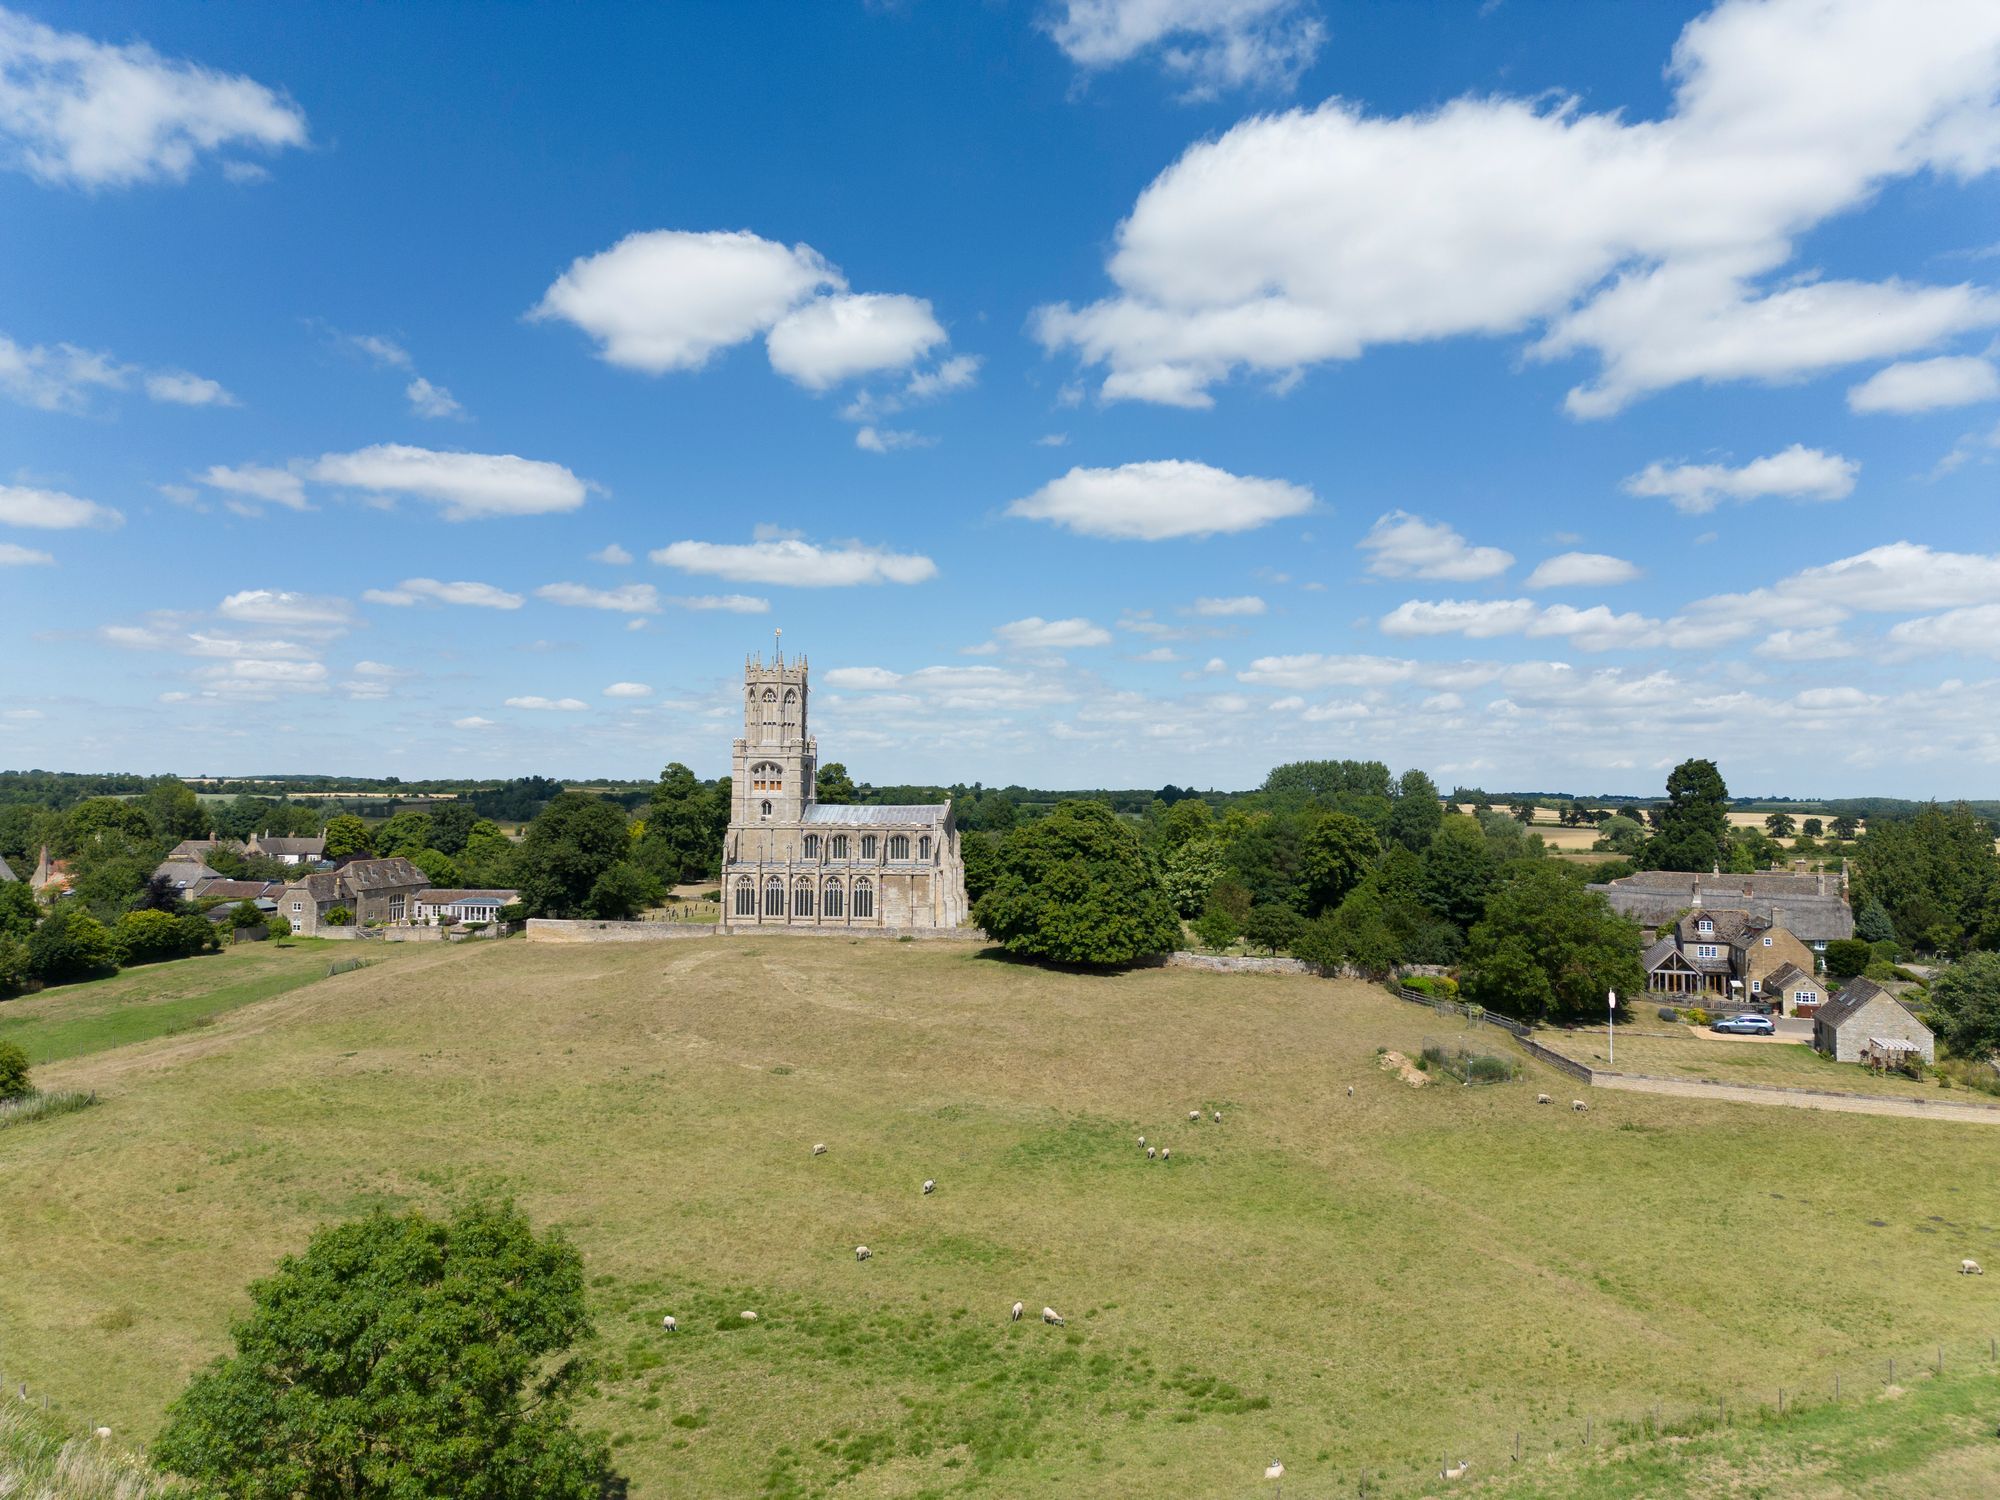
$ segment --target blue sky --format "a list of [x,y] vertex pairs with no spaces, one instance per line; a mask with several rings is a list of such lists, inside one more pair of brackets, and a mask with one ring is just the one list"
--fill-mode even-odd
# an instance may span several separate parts
[[1359,754],[1489,787],[1651,791],[1683,756],[1712,755],[1742,793],[1993,795],[2000,574],[1993,491],[2000,448],[2000,13],[1989,2],[1727,1],[1719,6],[1343,5],[1321,0],[833,0],[640,8],[30,6],[0,11],[0,416],[0,765],[208,773],[653,775],[667,759],[724,772],[741,658],[773,638],[812,659],[821,754],[868,780],[1246,786],[1281,759]]

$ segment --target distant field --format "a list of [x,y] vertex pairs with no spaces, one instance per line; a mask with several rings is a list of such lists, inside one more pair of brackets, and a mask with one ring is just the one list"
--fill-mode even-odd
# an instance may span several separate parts
[[[1698,1029],[1684,1028],[1685,1035],[1669,1037],[1628,1034],[1622,1026],[1616,1041],[1616,1070],[1674,1078],[1711,1079],[1729,1083],[1755,1083],[1900,1097],[1945,1098],[2000,1104],[2000,1100],[1972,1091],[1942,1091],[1936,1083],[1878,1074],[1855,1064],[1834,1062],[1803,1043],[1771,1043],[1731,1041],[1705,1036]],[[1602,1027],[1568,1032],[1541,1032],[1536,1039],[1593,1067],[1607,1067],[1607,1038]],[[1641,1030],[1662,1030],[1667,1023],[1654,1021],[1646,1010]]]
[[[1107,978],[1043,972],[960,945],[725,939],[596,949],[502,943],[428,949],[221,1016],[210,1027],[48,1067],[45,1083],[101,1090],[99,1108],[8,1133],[0,1221],[10,1226],[0,1321],[7,1371],[140,1437],[245,1306],[243,1287],[330,1217],[502,1191],[573,1235],[586,1257],[609,1370],[590,1418],[611,1433],[634,1495],[1251,1495],[1275,1453],[1301,1496],[1347,1494],[1365,1466],[1372,1494],[1417,1494],[1446,1450],[1503,1468],[1515,1433],[1568,1444],[1572,1420],[1800,1380],[1878,1349],[2000,1333],[2000,1279],[1955,1275],[1962,1254],[2000,1268],[2000,1131],[1599,1092],[1586,1116],[1532,1102],[1569,1086],[1542,1071],[1494,1088],[1408,1087],[1380,1068],[1379,1047],[1413,1054],[1451,1023],[1357,983],[1160,969]],[[1143,1159],[1139,1134],[1174,1149],[1170,1165]],[[1926,1428],[1933,1458],[1964,1435]],[[1067,1315],[1065,1330],[1033,1320],[1045,1302]]]

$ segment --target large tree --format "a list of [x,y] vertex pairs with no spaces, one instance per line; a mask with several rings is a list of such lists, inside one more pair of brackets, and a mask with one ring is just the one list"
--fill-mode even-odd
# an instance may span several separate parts
[[730,809],[727,781],[704,785],[686,765],[676,762],[664,767],[644,815],[644,831],[636,854],[642,865],[668,883],[717,878]]
[[1366,823],[1346,813],[1332,812],[1310,824],[1300,843],[1299,887],[1307,915],[1317,915],[1335,908],[1364,880],[1381,854],[1381,845]]
[[1677,766],[1666,781],[1667,803],[1661,815],[1658,832],[1647,844],[1639,861],[1646,868],[1680,871],[1708,871],[1728,862],[1728,791],[1718,768],[1710,760],[1690,759]]
[[843,763],[833,762],[818,767],[815,780],[815,796],[817,801],[836,804],[851,804],[858,801],[859,792]]
[[1442,822],[1444,810],[1440,792],[1430,777],[1419,769],[1405,771],[1398,781],[1388,822],[1388,836],[1392,841],[1420,854],[1427,848]]
[[197,1376],[172,1406],[152,1452],[156,1464],[227,1500],[392,1500],[420,1496],[452,1500],[600,1500],[610,1478],[608,1447],[574,1426],[575,1404],[587,1387],[589,1363],[572,1351],[592,1337],[581,1256],[556,1230],[541,1238],[514,1208],[473,1206],[440,1221],[421,1214],[379,1215],[326,1228],[251,1290],[253,1310],[231,1330],[236,1350]]
[[1172,950],[1180,939],[1180,924],[1157,875],[1135,837],[1103,803],[1070,801],[1007,835],[1001,846],[997,874],[972,911],[975,922],[1012,952],[1060,963],[1096,966],[1120,965]]
[[2000,952],[1974,952],[1939,975],[1930,987],[1929,1006],[1933,1020],[1953,1053],[1966,1058],[1989,1059],[2000,1053]]
[[1901,940],[1924,950],[1956,953],[2000,939],[2000,858],[1995,856],[1992,826],[1962,802],[1948,808],[1930,804],[1908,819],[1875,819],[1859,849],[1859,886],[1864,905],[1880,903]]
[[374,852],[374,836],[368,825],[358,815],[342,814],[330,819],[325,830],[325,853],[331,860],[353,855],[368,855]]
[[1499,874],[1499,865],[1479,824],[1469,816],[1455,814],[1446,818],[1422,855],[1421,897],[1434,912],[1463,928],[1469,928],[1483,913],[1487,896]]
[[615,803],[581,792],[567,791],[555,796],[532,822],[516,854],[517,882],[523,905],[530,916],[568,918],[589,915],[590,894],[609,869],[628,858],[630,847],[625,811]]
[[64,900],[54,907],[27,941],[28,965],[32,975],[50,984],[86,978],[115,969],[118,949],[110,932],[98,919],[74,900]]
[[1639,930],[1634,923],[1614,913],[1601,895],[1587,890],[1553,862],[1525,862],[1510,866],[1487,902],[1484,918],[1473,927],[1460,981],[1467,996],[1491,1010],[1530,1021],[1596,1018],[1606,1014],[1606,991],[1615,990],[1628,1000],[1642,993],[1645,982],[1639,959]]

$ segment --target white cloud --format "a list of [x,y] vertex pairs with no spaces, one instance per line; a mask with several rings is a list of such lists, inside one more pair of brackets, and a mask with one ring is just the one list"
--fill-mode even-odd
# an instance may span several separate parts
[[1169,460],[1130,463],[1114,468],[1075,468],[1007,507],[1008,515],[1049,521],[1081,534],[1114,539],[1158,540],[1247,531],[1282,518],[1303,514],[1316,503],[1311,489],[1287,481],[1241,476],[1197,462]]
[[1538,606],[1529,599],[1479,601],[1407,601],[1380,619],[1382,633],[1393,636],[1421,636],[1457,634],[1476,639],[1521,633],[1541,614]]
[[1733,469],[1721,464],[1669,466],[1656,462],[1622,482],[1626,492],[1639,497],[1665,498],[1683,514],[1703,514],[1726,500],[1742,503],[1761,497],[1778,497],[1799,501],[1837,501],[1852,493],[1859,470],[1859,462],[1795,443],[1788,448]]
[[497,722],[481,716],[474,715],[453,719],[452,727],[463,730],[480,730],[495,727]]
[[326,454],[310,465],[310,475],[319,482],[386,495],[407,495],[437,504],[448,521],[567,512],[579,508],[593,485],[558,464],[513,456],[434,450],[403,444],[382,444],[343,454]]
[[11,543],[0,543],[0,567],[35,566],[53,565],[54,559],[51,554]]
[[1899,623],[1888,632],[1888,641],[1893,646],[1928,652],[1961,653],[2000,657],[2000,604],[1988,603],[1952,610]]
[[946,359],[933,370],[917,372],[911,376],[905,388],[905,394],[912,399],[922,400],[934,398],[972,385],[982,364],[980,356],[961,354]]
[[785,316],[772,327],[766,339],[771,364],[780,373],[816,392],[861,375],[906,369],[947,338],[928,301],[904,295],[860,294],[823,297]]
[[1431,522],[1399,510],[1382,515],[1358,546],[1375,554],[1368,569],[1377,576],[1426,578],[1456,581],[1474,581],[1493,577],[1506,571],[1515,561],[1513,554],[1498,548],[1470,546],[1462,535],[1447,523]]
[[159,402],[196,407],[213,405],[234,406],[239,404],[234,396],[216,381],[182,371],[161,371],[145,377],[145,389],[150,398]]
[[633,682],[617,682],[606,687],[603,691],[604,697],[619,699],[637,699],[652,696],[653,690],[649,685]]
[[1171,647],[1160,646],[1132,655],[1129,659],[1135,662],[1154,664],[1165,664],[1178,662],[1181,658]]
[[1640,576],[1641,569],[1629,561],[1605,554],[1569,552],[1545,560],[1532,571],[1524,584],[1529,590],[1610,586],[1632,581]]
[[1650,391],[1685,380],[1788,380],[1854,361],[1895,358],[2000,319],[2000,300],[1976,287],[1820,280],[1792,263],[1796,239],[1873,198],[1886,183],[1924,173],[1962,180],[1991,169],[2000,155],[2000,10],[1981,0],[1889,7],[1872,0],[1725,0],[1683,29],[1670,62],[1671,106],[1658,120],[1586,111],[1574,97],[1470,95],[1406,116],[1371,115],[1349,100],[1252,118],[1190,148],[1145,189],[1120,227],[1108,266],[1114,294],[1090,305],[1042,308],[1034,322],[1039,339],[1106,370],[1103,395],[1197,406],[1237,370],[1285,374],[1323,361],[1354,359],[1373,344],[1531,334],[1538,358],[1595,353],[1600,369],[1570,394],[1573,415],[1601,416]]
[[770,612],[770,603],[766,599],[740,594],[719,595],[670,596],[668,602],[679,608],[697,611],[749,614],[762,614]]
[[408,606],[426,602],[431,603],[509,610],[519,609],[524,602],[522,596],[483,582],[463,581],[446,582],[426,577],[404,579],[392,589],[367,589],[362,596],[365,601],[389,606]]
[[903,680],[901,674],[879,667],[832,668],[821,679],[824,684],[837,690],[881,690],[896,686]]
[[1781,629],[1770,634],[1756,648],[1759,654],[1774,660],[1794,662],[1830,660],[1853,656],[1856,652],[1834,625],[1809,629]]
[[1037,615],[1001,625],[994,633],[1007,645],[1017,649],[1057,650],[1108,645],[1112,639],[1111,633],[1082,617],[1047,621]]
[[[1578,649],[1588,651],[1706,643],[1709,637],[1679,621],[1665,622],[1635,613],[1616,613],[1603,604],[1582,609],[1567,605],[1539,605],[1528,599],[1480,601],[1408,601],[1381,619],[1380,627],[1386,635],[1401,637],[1457,634],[1473,640],[1521,634],[1531,638],[1563,637]],[[1729,635],[1741,634],[1743,629],[1731,627]]]
[[84,528],[111,529],[122,525],[124,517],[117,510],[61,492],[21,486],[0,485],[0,525],[52,530],[64,530]]
[[346,629],[352,618],[351,608],[345,599],[269,589],[250,589],[233,593],[223,599],[216,612],[221,617],[237,621],[285,626],[300,629],[338,632]]
[[1155,54],[1169,75],[1186,82],[1189,97],[1209,97],[1224,87],[1249,85],[1290,90],[1316,56],[1326,36],[1322,24],[1304,13],[1300,0],[1067,0],[1050,27],[1052,37],[1070,60],[1089,70],[1122,64],[1143,53]]
[[589,608],[629,614],[651,614],[660,612],[661,605],[657,590],[650,584],[629,584],[610,589],[600,589],[569,582],[561,582],[541,586],[534,591],[538,598],[564,606]]
[[394,679],[414,675],[412,669],[400,668],[393,665],[371,660],[357,661],[352,670],[359,676],[383,679]]
[[1306,690],[1330,686],[1377,687],[1409,680],[1416,672],[1415,662],[1370,655],[1331,655],[1308,653],[1262,657],[1253,660],[1249,667],[1236,675],[1243,682],[1285,689]]
[[125,388],[131,370],[110,355],[86,350],[70,344],[23,346],[0,334],[0,391],[16,402],[39,410],[76,412],[86,409],[93,390]]
[[142,42],[110,46],[0,9],[0,160],[48,184],[101,188],[159,179],[184,180],[200,155],[233,146],[273,150],[306,144],[306,119],[294,103],[254,80],[163,57]]
[[553,699],[537,695],[524,695],[505,699],[504,706],[517,709],[547,711],[585,711],[588,706],[583,700],[569,697]]
[[580,257],[547,291],[532,317],[566,319],[596,339],[607,362],[653,374],[700,367],[715,351],[741,343],[771,328],[793,308],[822,289],[845,290],[843,277],[818,252],[803,244],[787,247],[746,231],[702,233],[662,230],[632,234],[599,255]]
[[590,554],[588,560],[608,565],[620,566],[630,564],[633,560],[633,556],[627,549],[616,543],[612,543],[594,553]]
[[307,500],[303,479],[290,470],[252,465],[234,466],[214,465],[195,477],[205,486],[238,496],[265,501],[302,512],[311,508]]
[[1969,356],[1949,356],[1920,361],[1891,364],[1849,390],[1847,397],[1848,408],[1857,413],[1915,413],[2000,399],[2000,373],[1988,359]]
[[382,366],[401,369],[413,369],[412,357],[400,343],[384,335],[338,335],[338,341],[365,355]]
[[855,432],[855,446],[865,451],[884,454],[895,450],[933,446],[936,440],[910,430],[878,429],[872,425],[864,425]]
[[922,555],[898,554],[856,544],[824,548],[793,537],[761,539],[748,544],[723,544],[686,540],[650,552],[651,561],[686,572],[721,577],[731,581],[805,587],[846,586],[890,582],[913,585],[936,576],[936,565]]
[[1066,446],[1069,440],[1067,433],[1048,433],[1034,439],[1034,445],[1039,446],[1053,448]]
[[463,416],[463,408],[447,388],[435,384],[421,376],[417,376],[406,387],[405,394],[414,412],[421,417],[436,419]]
[[277,660],[242,657],[197,670],[192,676],[208,686],[209,691],[225,696],[270,697],[280,692],[321,693],[326,691],[327,668],[318,661],[286,659]]
[[1210,617],[1227,617],[1260,616],[1267,612],[1267,604],[1261,597],[1252,595],[1231,597],[1198,597],[1190,608],[1195,615]]

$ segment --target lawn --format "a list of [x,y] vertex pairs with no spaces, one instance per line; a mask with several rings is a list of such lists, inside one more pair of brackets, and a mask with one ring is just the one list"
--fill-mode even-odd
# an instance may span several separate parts
[[[1524,1429],[1531,1447],[1590,1419],[1812,1380],[1832,1365],[1936,1340],[1964,1346],[2000,1331],[2000,1278],[1956,1275],[1966,1254],[2000,1270],[2000,1133],[1942,1122],[1809,1113],[1598,1091],[1582,1116],[1559,1107],[1574,1087],[1542,1070],[1494,1088],[1408,1087],[1380,1067],[1379,1047],[1411,1054],[1452,1023],[1358,983],[1161,969],[1105,978],[1044,972],[951,944],[719,939],[599,948],[499,943],[428,949],[219,1017],[211,1026],[47,1068],[45,1083],[101,1090],[99,1108],[7,1133],[0,1220],[10,1226],[0,1321],[7,1373],[141,1437],[246,1306],[243,1287],[330,1217],[500,1192],[573,1235],[589,1266],[606,1370],[590,1419],[611,1434],[634,1495],[1251,1495],[1274,1455],[1299,1495],[1349,1494],[1364,1467],[1374,1494],[1417,1493],[1447,1451],[1494,1471]],[[1172,1163],[1147,1162],[1138,1135],[1173,1148]],[[1939,1430],[1940,1464],[1963,1435]]]
[[[1679,1034],[1663,1036],[1640,1033],[1665,1027],[1665,1023],[1649,1022],[1629,1034],[1622,1026],[1616,1040],[1615,1071],[1673,1078],[1709,1079],[1738,1084],[1755,1083],[1896,1097],[2000,1104],[2000,1099],[1972,1090],[1942,1090],[1936,1082],[1879,1074],[1855,1064],[1834,1062],[1804,1043],[1770,1043],[1723,1040],[1683,1026]],[[1602,1027],[1584,1030],[1538,1032],[1535,1040],[1595,1068],[1608,1068],[1606,1035]]]

